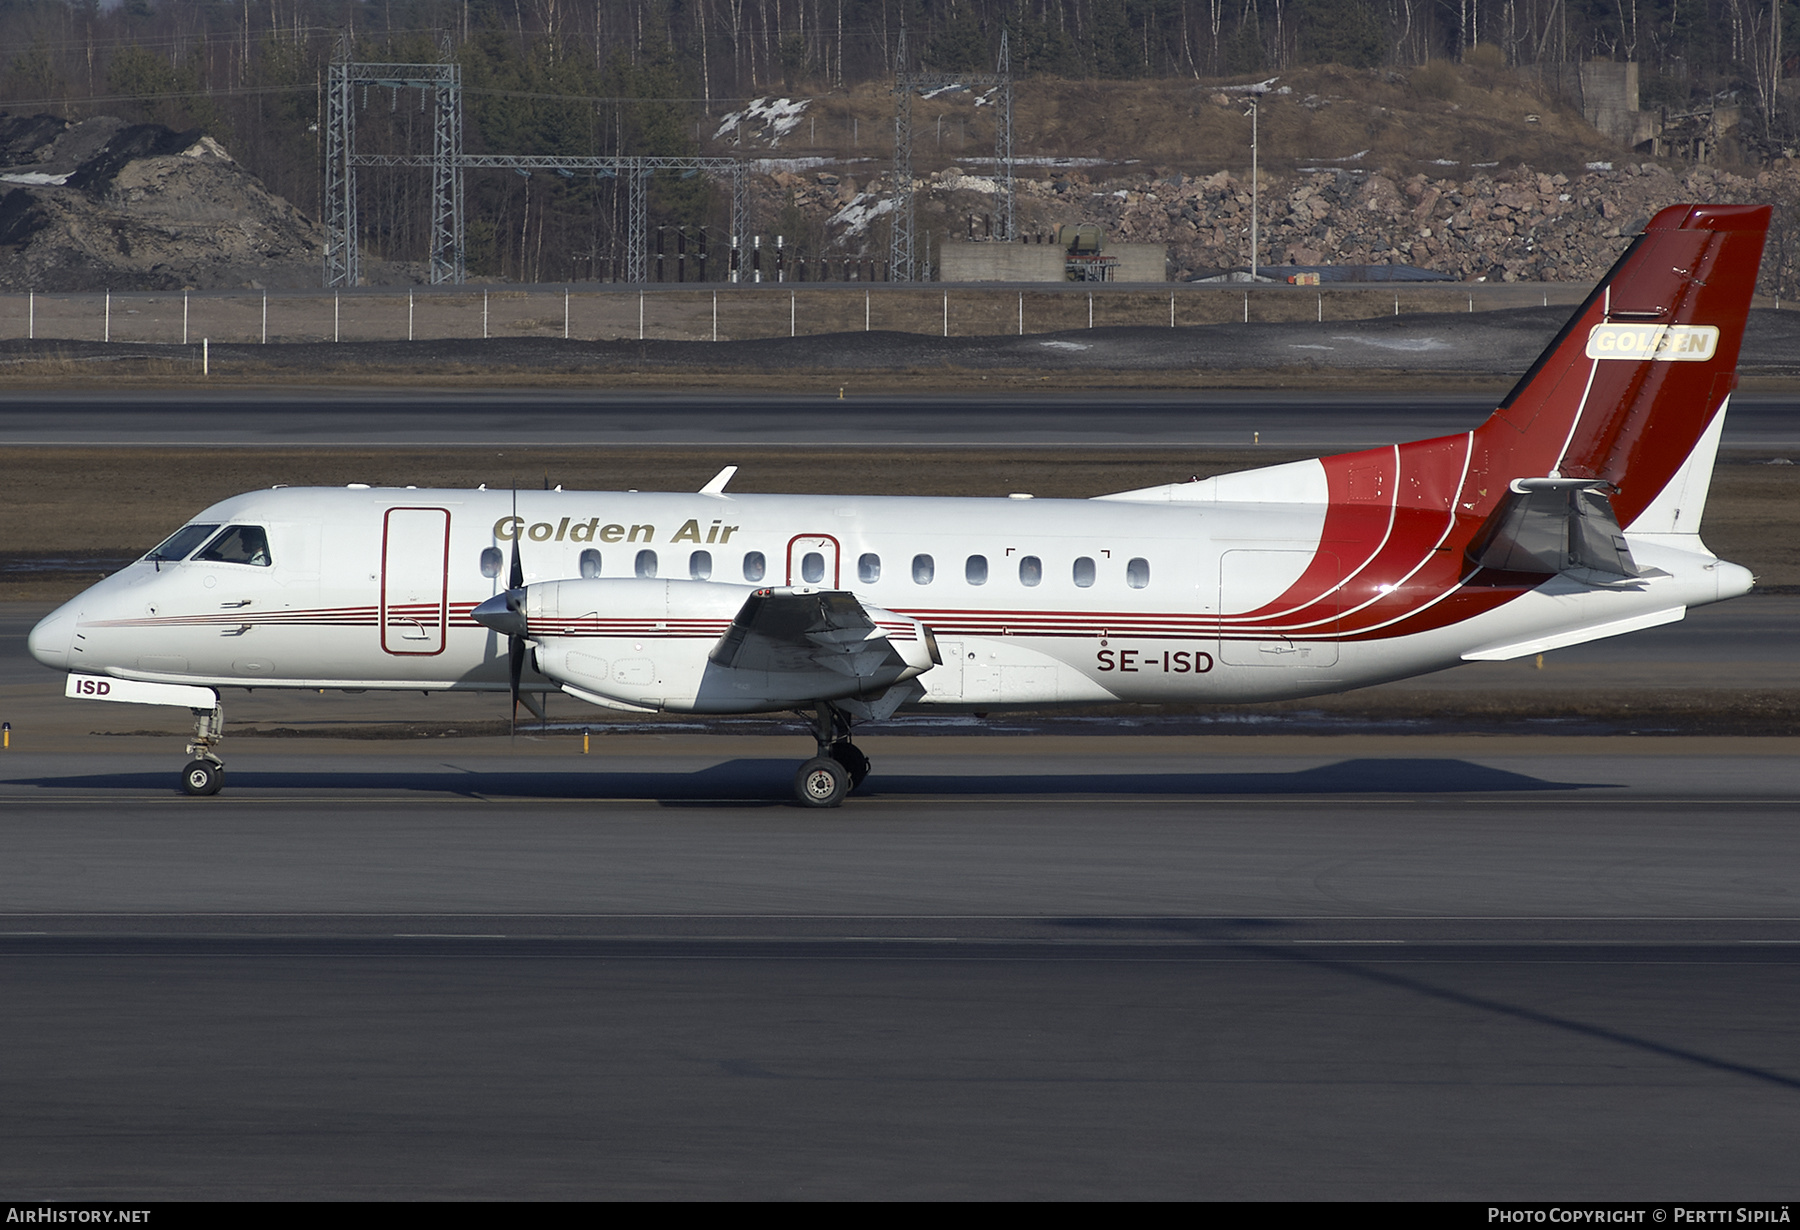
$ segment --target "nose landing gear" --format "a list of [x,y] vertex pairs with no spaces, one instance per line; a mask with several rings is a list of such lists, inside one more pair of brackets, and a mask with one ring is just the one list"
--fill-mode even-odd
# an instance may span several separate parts
[[803,764],[796,774],[794,786],[796,798],[804,806],[824,808],[836,807],[866,779],[871,767],[869,759],[850,740],[851,721],[847,714],[827,702],[820,702],[812,720],[818,755]]
[[206,796],[218,793],[224,783],[224,763],[212,749],[223,738],[223,712],[221,705],[209,710],[192,708],[195,719],[195,735],[186,748],[191,759],[181,772],[181,787],[185,793],[195,796]]

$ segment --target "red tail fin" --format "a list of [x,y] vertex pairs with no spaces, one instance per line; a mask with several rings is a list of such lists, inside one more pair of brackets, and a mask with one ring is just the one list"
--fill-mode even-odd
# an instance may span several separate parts
[[1322,459],[1330,496],[1322,539],[1332,547],[1272,608],[1286,609],[1303,596],[1314,611],[1336,611],[1337,631],[1389,637],[1451,623],[1501,604],[1542,582],[1541,573],[1507,574],[1470,586],[1471,548],[1509,497],[1515,479],[1601,479],[1617,488],[1609,501],[1618,525],[1630,526],[1669,484],[1716,418],[1731,387],[1771,211],[1767,206],[1681,205],[1660,211],[1488,421],[1470,433]]
[[1471,485],[1498,494],[1515,477],[1601,478],[1619,488],[1611,503],[1626,526],[1654,499],[1692,451],[1735,384],[1735,370],[1771,214],[1769,206],[1677,205],[1660,211],[1477,434],[1470,469]]

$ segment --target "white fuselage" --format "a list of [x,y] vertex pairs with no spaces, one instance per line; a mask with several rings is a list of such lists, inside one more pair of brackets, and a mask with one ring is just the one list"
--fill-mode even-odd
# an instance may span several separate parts
[[[1430,626],[1452,586],[1394,562],[1395,514],[1364,543],[1322,541],[1328,515],[1322,472],[1313,461],[1259,473],[1254,500],[1235,499],[1230,477],[1093,500],[997,499],[382,489],[278,489],[233,497],[196,516],[195,523],[262,527],[268,562],[140,561],[83,593],[39,625],[30,644],[39,661],[80,674],[205,686],[506,690],[507,640],[470,619],[470,609],[504,591],[515,537],[527,583],[578,580],[554,633],[538,647],[549,678],[528,672],[527,688],[567,686],[574,653],[586,674],[576,694],[632,708],[735,711],[793,707],[791,697],[747,697],[732,710],[698,700],[686,681],[756,586],[800,586],[851,591],[864,605],[929,628],[942,661],[917,675],[925,703],[987,708],[1104,702],[1239,702],[1320,694],[1437,670],[1471,658],[1508,657],[1679,618],[1686,607],[1747,591],[1748,573],[1713,558],[1693,535],[1632,542],[1649,575],[1629,584],[1584,585],[1562,575],[1474,615]],[[1281,605],[1328,558],[1330,603],[1303,595]],[[1410,526],[1429,553],[1434,522]]]

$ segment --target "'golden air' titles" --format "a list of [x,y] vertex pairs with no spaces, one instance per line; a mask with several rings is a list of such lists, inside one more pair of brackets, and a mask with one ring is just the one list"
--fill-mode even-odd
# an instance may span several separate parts
[[[527,524],[522,517],[505,515],[493,525],[493,537],[499,541],[510,541],[516,538],[537,543],[550,542],[654,543],[658,541],[654,524],[602,524],[598,517],[579,522],[565,516],[558,523],[540,522]],[[721,520],[715,520],[703,528],[697,519],[688,519],[666,541],[671,543],[718,544],[727,543],[740,526],[723,524]]]

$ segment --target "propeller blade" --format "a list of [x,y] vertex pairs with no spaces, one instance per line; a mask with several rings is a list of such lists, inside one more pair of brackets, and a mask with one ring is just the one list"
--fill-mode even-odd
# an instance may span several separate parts
[[[520,549],[520,538],[522,534],[515,532],[512,541],[508,588],[516,591],[524,586],[524,578]],[[517,517],[517,493],[516,485],[513,494],[513,525],[516,531],[521,527]]]
[[509,639],[509,677],[511,702],[511,729],[516,735],[516,716],[519,703],[521,678],[527,647],[523,637],[514,636]]
[[512,540],[508,591],[480,605],[473,614],[478,622],[507,634],[509,642],[509,686],[511,702],[510,729],[516,736],[516,717],[520,699],[521,676],[527,649],[526,638],[529,633],[527,614],[527,600],[520,548],[520,523],[517,517],[517,484],[515,476],[512,494],[514,536]]

